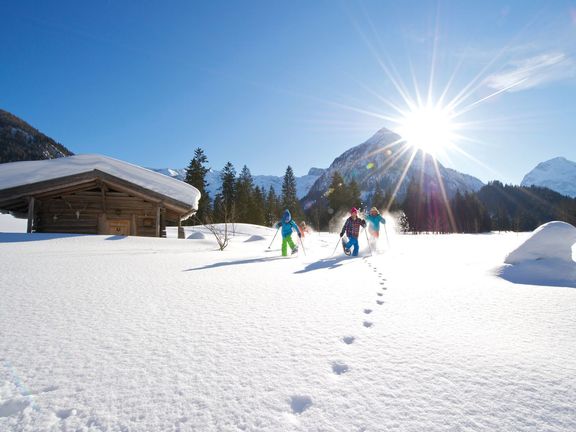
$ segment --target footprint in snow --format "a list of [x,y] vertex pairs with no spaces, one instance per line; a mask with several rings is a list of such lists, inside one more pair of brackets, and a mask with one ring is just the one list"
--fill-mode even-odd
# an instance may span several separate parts
[[383,293],[377,293],[377,295],[381,297],[382,295],[383,297]]
[[374,324],[372,322],[368,321],[364,321],[363,323],[364,327],[369,328],[371,328]]
[[364,309],[364,313],[367,314],[368,314],[372,313],[372,309]]
[[27,399],[12,399],[0,404],[0,417],[8,417],[17,414],[25,409],[30,405],[30,401]]
[[312,400],[309,396],[303,395],[295,395],[290,397],[290,406],[293,414],[301,414],[313,405]]
[[74,409],[64,409],[56,411],[56,416],[62,420],[64,420],[71,416],[76,414],[76,410]]
[[385,302],[381,300],[378,300],[375,302],[379,305],[383,305],[384,303]]
[[332,369],[333,373],[337,375],[341,375],[346,373],[349,371],[349,367],[345,363],[335,362],[333,363],[332,364]]
[[349,345],[353,344],[356,338],[353,336],[346,336],[342,338],[342,340],[345,344]]

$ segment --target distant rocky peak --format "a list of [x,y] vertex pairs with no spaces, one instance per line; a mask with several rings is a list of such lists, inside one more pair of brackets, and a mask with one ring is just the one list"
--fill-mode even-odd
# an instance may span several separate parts
[[571,161],[563,157],[556,157],[547,161],[539,163],[535,168],[525,175],[521,183],[522,186],[535,186],[546,187],[561,194],[572,197],[576,197],[576,162]]

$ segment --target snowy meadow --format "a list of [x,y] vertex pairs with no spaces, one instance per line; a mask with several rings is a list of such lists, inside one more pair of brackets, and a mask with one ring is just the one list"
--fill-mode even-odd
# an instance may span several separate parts
[[362,232],[359,258],[344,257],[337,234],[313,233],[306,236],[298,256],[281,258],[279,237],[269,248],[275,229],[238,224],[229,247],[220,252],[210,233],[198,228],[187,228],[185,241],[176,239],[174,230],[167,239],[127,237],[42,234],[0,233],[0,431],[568,431],[576,429],[576,288],[538,282],[518,284],[500,277],[506,256],[529,238],[530,232],[477,235],[396,235],[389,229],[389,245],[382,237],[378,252],[371,255]]

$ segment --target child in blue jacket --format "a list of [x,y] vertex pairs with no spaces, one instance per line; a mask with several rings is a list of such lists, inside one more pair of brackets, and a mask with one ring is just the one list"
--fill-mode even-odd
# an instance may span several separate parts
[[370,211],[366,216],[366,220],[368,221],[369,225],[369,231],[372,236],[376,241],[379,237],[380,225],[381,221],[384,225],[386,223],[385,219],[381,215],[376,207],[372,207]]
[[300,238],[301,236],[301,232],[297,225],[292,219],[291,215],[288,209],[286,209],[283,214],[282,219],[276,225],[276,229],[282,228],[282,256],[287,256],[287,246],[290,246],[293,255],[295,253],[298,251],[298,246],[294,244],[291,236],[294,229]]

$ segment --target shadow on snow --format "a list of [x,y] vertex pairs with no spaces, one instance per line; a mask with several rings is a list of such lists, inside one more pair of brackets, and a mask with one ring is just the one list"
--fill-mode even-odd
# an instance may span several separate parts
[[[499,277],[512,283],[520,285],[526,285],[543,286],[569,288],[576,288],[576,280],[569,278],[555,277],[547,275],[541,271],[535,271],[533,263],[532,266],[520,265],[506,265],[498,267],[494,270],[494,274]],[[568,274],[576,274],[576,263],[572,264],[567,263],[565,267],[568,267]],[[541,267],[545,267],[544,263]]]
[[[211,264],[199,267],[187,269],[182,271],[195,271],[218,268],[237,265],[241,265],[263,263],[280,260],[291,259],[286,257],[276,256],[278,257],[264,257],[240,260],[221,262]],[[339,257],[324,259],[309,264],[303,269],[295,272],[295,274],[301,274],[317,270],[338,268],[343,265],[342,262],[352,259],[346,256],[339,256]]]
[[84,234],[73,234],[51,233],[0,233],[0,243],[11,243],[24,242],[43,241],[62,238],[66,238],[77,237]]
[[187,269],[182,271],[194,271],[210,269],[224,267],[228,266],[249,264],[269,262],[279,260],[283,260],[288,258],[284,257],[264,257],[262,258],[257,258],[242,260],[230,261],[224,262],[220,262],[199,267]]
[[332,258],[323,259],[309,264],[303,269],[295,272],[295,274],[301,274],[306,273],[312,271],[326,269],[332,269],[337,268],[343,265],[341,261],[346,261],[351,259],[355,259],[344,255],[345,256],[339,256]]

